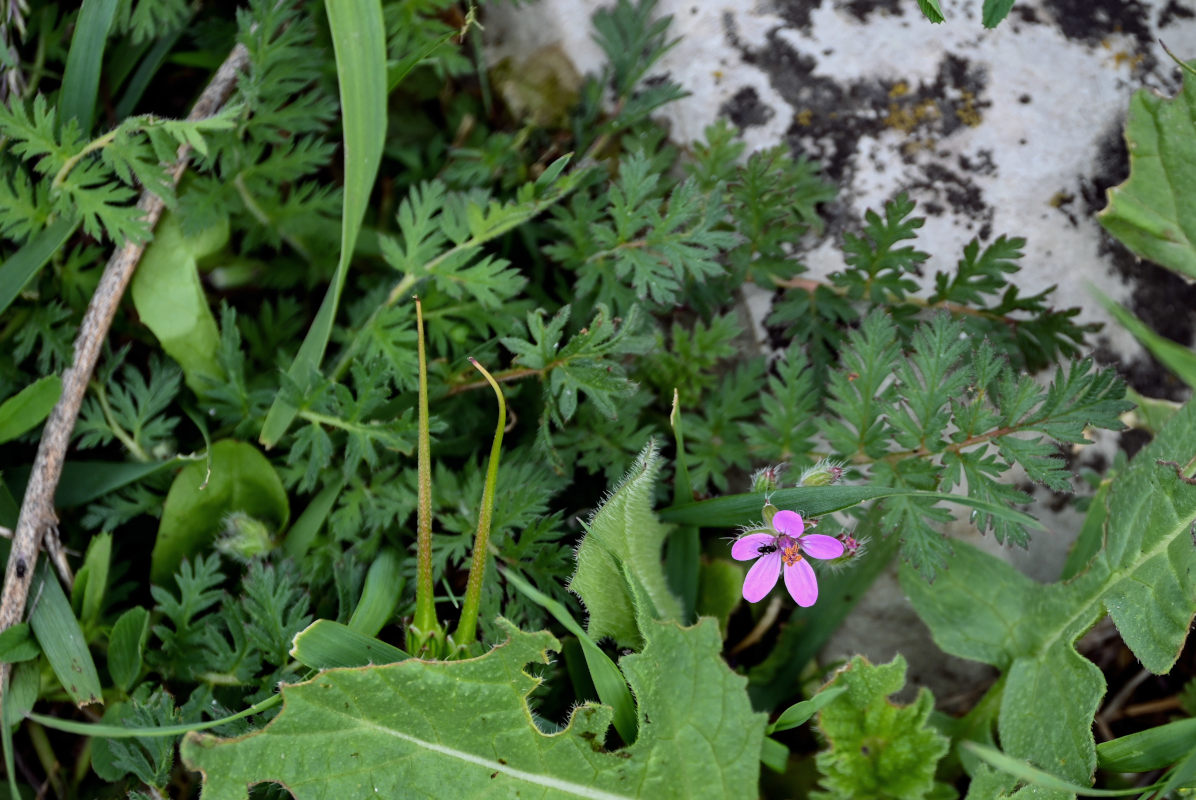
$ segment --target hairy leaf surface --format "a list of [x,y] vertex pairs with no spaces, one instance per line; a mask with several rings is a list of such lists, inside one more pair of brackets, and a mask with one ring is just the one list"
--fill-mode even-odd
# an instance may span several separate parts
[[[1196,404],[1187,404],[1114,482],[1108,498],[1104,546],[1084,571],[1069,581],[1043,585],[1030,581],[1005,562],[958,542],[949,568],[930,586],[905,567],[901,584],[945,652],[994,665],[1007,672],[999,722],[1000,739],[1005,752],[1078,784],[1090,784],[1097,760],[1091,725],[1106,683],[1098,667],[1075,652],[1075,641],[1107,611],[1141,664],[1155,673],[1167,673],[1178,658],[1196,610],[1196,549],[1190,533],[1196,518],[1196,487],[1188,482],[1191,455],[1196,447]],[[1190,462],[1183,469],[1175,461]]]
[[477,798],[736,798],[756,783],[765,715],[752,712],[741,677],[733,673],[720,659],[721,639],[713,619],[685,629],[670,623],[653,624],[643,653],[622,658],[623,669],[639,701],[639,737],[634,745],[613,753],[602,746],[611,715],[608,707],[585,703],[575,708],[565,730],[548,736],[534,725],[526,700],[539,681],[524,669],[528,663],[544,664],[560,643],[547,632],[527,633],[500,619],[509,639],[481,657],[457,662],[428,662],[412,659],[393,665],[329,670],[306,683],[283,687],[284,709],[264,730],[231,740],[190,734],[181,747],[186,764],[204,773],[203,800],[243,800],[251,783],[279,780],[298,798],[451,796]]
[[1131,99],[1125,134],[1130,156],[1130,179],[1109,191],[1109,205],[1097,216],[1102,225],[1140,257],[1149,259],[1191,278],[1196,278],[1196,82],[1189,78],[1177,96],[1169,99],[1145,89],[1136,92]]

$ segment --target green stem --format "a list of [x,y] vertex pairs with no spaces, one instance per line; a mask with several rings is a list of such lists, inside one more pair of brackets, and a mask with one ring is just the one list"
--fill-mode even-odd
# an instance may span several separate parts
[[409,651],[419,656],[421,648],[412,644],[423,644],[437,627],[434,602],[431,527],[431,478],[427,371],[421,300],[416,296],[418,371],[418,436],[417,455],[418,477],[417,528],[417,589],[416,608],[413,624],[416,635],[416,642],[409,642]]
[[469,362],[483,375],[494,391],[498,402],[498,420],[492,445],[480,509],[469,577],[459,624],[453,640],[456,647],[461,648],[471,645],[476,639],[476,628],[486,564],[489,554],[489,541],[502,441],[506,423],[506,405],[500,386],[486,369],[471,357]]
[[104,386],[97,382],[92,384],[106,422],[116,439],[121,442],[136,460],[143,463],[150,461],[150,457],[131,435],[123,429],[117,421],[109,405]]
[[265,228],[277,230],[281,238],[305,260],[310,263],[314,262],[314,257],[305,244],[298,238],[283,231],[269,216],[249,190],[244,181],[244,173],[240,172],[233,178],[233,184],[245,207],[256,220]]
[[338,380],[346,371],[368,333],[370,327],[377,315],[394,304],[414,288],[418,282],[427,277],[433,277],[441,265],[463,253],[469,252],[531,220],[569,194],[571,190],[558,190],[530,204],[504,222],[454,245],[420,267],[418,271],[406,272],[390,291],[383,303],[375,308],[365,322],[355,332],[339,358],[331,374],[334,381]]
[[55,190],[60,188],[73,168],[87,155],[108,146],[123,129],[119,127],[99,137],[88,144],[77,153],[66,159],[60,169],[54,177],[51,188]]

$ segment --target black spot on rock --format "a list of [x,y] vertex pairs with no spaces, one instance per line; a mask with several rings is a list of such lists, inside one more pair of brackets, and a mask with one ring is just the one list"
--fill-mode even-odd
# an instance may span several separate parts
[[1031,103],[1032,99],[1029,94],[1023,94],[1018,97],[1018,102],[1022,104],[1027,104]]
[[980,149],[970,156],[966,154],[959,154],[958,159],[960,168],[966,172],[976,175],[992,176],[998,173],[994,158],[994,152],[990,149]]
[[1098,140],[1091,174],[1081,177],[1081,194],[1083,198],[1085,215],[1092,215],[1104,208],[1107,202],[1106,193],[1108,189],[1125,181],[1129,175],[1129,162],[1128,151],[1123,134],[1124,119],[1118,119],[1103,132]]
[[728,117],[741,131],[745,128],[764,124],[774,116],[775,112],[761,102],[757,93],[753,87],[745,87],[740,90],[720,108],[719,115]]
[[1027,24],[1035,24],[1041,22],[1035,9],[1023,3],[1013,5],[1012,13],[1013,17]]
[[1190,19],[1196,16],[1196,11],[1177,0],[1172,0],[1161,10],[1157,26],[1161,29],[1169,26],[1179,19]]
[[808,33],[811,29],[810,14],[821,5],[821,0],[777,0],[772,5],[772,11],[785,20],[789,27]]
[[904,12],[904,0],[836,0],[835,9],[845,11],[862,22],[866,22],[871,15],[878,12],[893,16],[901,16]]
[[1052,22],[1067,38],[1091,45],[1102,45],[1107,38],[1116,34],[1128,35],[1134,42],[1135,54],[1141,56],[1138,67],[1148,72],[1154,69],[1156,61],[1152,53],[1154,37],[1149,25],[1150,17],[1148,11],[1139,0],[1043,0],[1042,4]]
[[977,184],[964,175],[949,169],[936,161],[923,166],[921,178],[911,183],[910,188],[920,190],[917,196],[935,198],[939,203],[929,202],[924,206],[928,211],[932,206],[945,205],[953,213],[967,219],[970,230],[976,222],[990,231],[995,210],[985,202],[982,191]]
[[819,72],[816,58],[800,51],[772,30],[761,47],[751,47],[739,39],[732,21],[724,19],[727,41],[740,52],[744,61],[765,71],[772,87],[794,111],[794,120],[785,137],[792,148],[820,161],[825,172],[832,180],[849,183],[860,138],[875,138],[893,128],[907,136],[906,155],[933,147],[933,143],[964,127],[979,124],[983,111],[992,104],[984,98],[987,82],[986,70],[959,56],[946,54],[932,83],[916,83],[898,78],[840,81]]

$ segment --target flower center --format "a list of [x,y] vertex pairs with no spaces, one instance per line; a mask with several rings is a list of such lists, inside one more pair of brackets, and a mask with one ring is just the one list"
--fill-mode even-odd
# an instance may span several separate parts
[[799,544],[794,540],[792,543],[785,546],[782,552],[782,558],[786,567],[791,567],[803,558],[802,557]]

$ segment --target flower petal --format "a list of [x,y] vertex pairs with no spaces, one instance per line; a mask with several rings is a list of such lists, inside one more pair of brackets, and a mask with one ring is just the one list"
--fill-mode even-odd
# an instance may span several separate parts
[[776,536],[766,533],[757,533],[744,536],[735,541],[732,546],[731,554],[733,558],[740,561],[754,559],[761,556],[760,547],[776,545]]
[[779,551],[760,557],[748,572],[743,585],[743,597],[749,602],[754,603],[764,598],[775,586],[781,570],[781,555]]
[[844,544],[837,539],[828,535],[810,534],[801,538],[799,542],[801,550],[806,554],[814,558],[823,559],[831,559],[840,557],[844,552]]
[[798,605],[802,607],[808,607],[814,605],[818,596],[818,588],[815,573],[807,560],[803,559],[790,566],[785,568],[785,584],[788,591]]
[[801,537],[804,531],[805,526],[801,515],[793,511],[787,510],[781,510],[776,513],[772,520],[773,527],[779,532],[795,538]]

